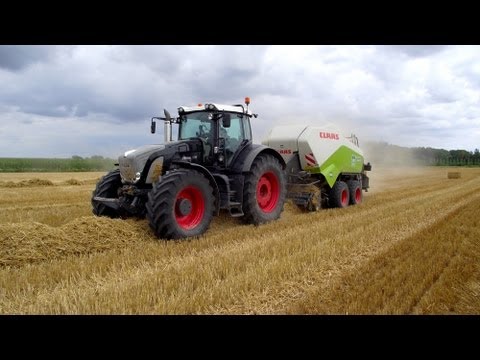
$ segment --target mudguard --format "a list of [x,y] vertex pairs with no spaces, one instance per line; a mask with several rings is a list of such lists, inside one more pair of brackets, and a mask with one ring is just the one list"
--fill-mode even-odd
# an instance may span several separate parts
[[282,157],[278,152],[271,148],[267,146],[258,144],[250,144],[243,149],[232,161],[232,171],[235,173],[241,173],[250,171],[253,162],[258,155],[263,154],[269,154],[278,159],[284,170],[286,165]]

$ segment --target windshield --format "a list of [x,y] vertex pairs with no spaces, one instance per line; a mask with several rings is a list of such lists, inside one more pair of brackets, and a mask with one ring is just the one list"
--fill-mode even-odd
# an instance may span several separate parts
[[193,113],[190,113],[181,117],[180,121],[179,136],[179,140],[183,140],[188,139],[194,137],[201,137],[206,139],[210,139],[213,137],[212,128],[213,130],[212,121],[212,113],[206,112],[197,112]]

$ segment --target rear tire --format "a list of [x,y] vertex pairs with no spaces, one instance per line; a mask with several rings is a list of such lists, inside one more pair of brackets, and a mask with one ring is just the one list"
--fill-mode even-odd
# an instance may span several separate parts
[[244,222],[257,225],[278,219],[283,210],[286,196],[286,181],[282,166],[276,158],[268,154],[264,154],[257,157],[253,162],[250,173],[245,176],[243,200]]
[[118,211],[103,204],[93,201],[93,197],[118,198],[118,189],[122,186],[120,174],[120,170],[117,169],[110,172],[103,176],[97,184],[95,189],[92,193],[92,203],[93,209],[92,211],[94,215],[101,216],[107,216],[113,218],[121,217],[119,216],[121,215]]
[[330,207],[333,207],[344,208],[348,206],[350,200],[349,189],[346,183],[342,181],[337,181],[334,185],[330,192],[330,197],[329,199]]
[[154,184],[153,189],[149,192],[146,207],[147,212],[146,216],[149,222],[150,227],[158,238],[171,239],[178,239],[202,235],[208,228],[213,217],[214,203],[214,199],[213,190],[209,182],[203,174],[197,171],[183,169],[174,171],[162,177],[161,181]]
[[347,182],[347,183],[349,190],[350,198],[349,202],[351,205],[355,205],[360,204],[363,200],[363,194],[362,189],[361,182],[357,180],[351,180]]

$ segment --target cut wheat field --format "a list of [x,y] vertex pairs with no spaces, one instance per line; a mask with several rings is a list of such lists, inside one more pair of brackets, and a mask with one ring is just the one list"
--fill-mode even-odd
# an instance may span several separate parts
[[[375,168],[370,174],[370,191],[365,194],[363,204],[345,209],[327,209],[312,213],[304,213],[288,202],[279,221],[256,227],[244,224],[224,214],[214,219],[208,232],[198,239],[168,242],[154,238],[145,220],[116,220],[94,217],[91,213],[90,196],[97,180],[103,173],[44,173],[0,174],[0,314],[480,314],[480,168],[430,168]],[[460,179],[447,179],[447,171],[461,172]]]

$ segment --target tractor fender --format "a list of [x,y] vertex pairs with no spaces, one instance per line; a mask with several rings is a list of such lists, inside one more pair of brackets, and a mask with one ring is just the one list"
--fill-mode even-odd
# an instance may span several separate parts
[[220,194],[218,185],[215,179],[210,172],[210,171],[201,165],[184,161],[172,161],[172,164],[178,165],[182,168],[190,169],[195,170],[203,174],[209,181],[214,191],[214,210],[216,215],[220,214],[219,213],[220,207]]
[[232,169],[236,172],[249,172],[253,163],[257,156],[261,154],[268,154],[273,156],[278,159],[284,170],[286,168],[286,164],[284,160],[280,154],[276,151],[268,146],[257,144],[252,144],[241,151],[241,152],[235,160]]

